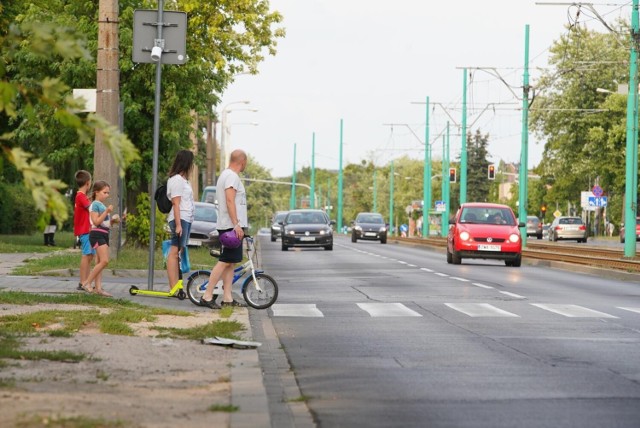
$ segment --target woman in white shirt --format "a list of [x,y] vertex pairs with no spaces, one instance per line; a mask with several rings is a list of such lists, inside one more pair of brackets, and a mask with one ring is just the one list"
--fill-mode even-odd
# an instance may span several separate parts
[[179,278],[178,271],[179,267],[178,248],[184,253],[189,237],[191,225],[194,219],[194,200],[192,187],[187,178],[190,174],[194,164],[194,153],[188,150],[182,150],[177,153],[172,166],[169,172],[169,179],[167,183],[167,196],[172,203],[172,209],[169,213],[167,218],[171,232],[171,247],[167,259],[167,271],[170,289],[176,284]]

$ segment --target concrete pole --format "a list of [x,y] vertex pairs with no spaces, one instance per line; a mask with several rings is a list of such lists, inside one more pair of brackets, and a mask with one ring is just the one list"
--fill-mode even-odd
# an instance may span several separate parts
[[[519,193],[519,222],[526,223],[527,219],[528,197],[528,124],[529,98],[529,72],[528,68],[529,62],[529,25],[525,25],[525,56],[524,63],[523,86],[522,117],[521,157],[519,175],[520,186]],[[521,229],[522,248],[526,248],[527,240],[526,226]]]
[[[119,66],[118,62],[119,54],[118,28],[119,12],[117,0],[99,0],[98,27],[96,113],[102,116],[110,123],[116,127],[119,123]],[[111,194],[107,204],[113,205],[113,213],[120,212],[119,202],[121,198],[118,191],[118,171],[114,160],[108,148],[104,143],[104,135],[97,130],[95,137],[93,181],[104,180],[111,185]],[[116,242],[120,232],[120,223],[112,228],[111,242]],[[117,244],[110,246],[110,258],[117,258]]]
[[315,197],[315,131],[312,134],[312,148],[311,169],[311,173],[310,194],[310,208],[314,209],[316,208]]
[[463,71],[463,90],[462,107],[461,144],[461,148],[460,181],[460,205],[466,203],[467,195],[467,70],[466,67]]
[[338,198],[337,227],[338,233],[342,233],[343,221],[343,119],[340,119],[340,134],[339,157],[339,164],[338,187]]
[[[194,158],[197,158],[198,150],[198,140],[197,136],[198,124],[199,117],[196,111],[192,109],[191,113],[192,121],[192,131],[190,137],[192,144],[191,150],[194,154]],[[198,201],[200,193],[199,188],[199,169],[195,162],[192,171],[188,179],[191,184],[192,190],[193,190],[194,200]]]

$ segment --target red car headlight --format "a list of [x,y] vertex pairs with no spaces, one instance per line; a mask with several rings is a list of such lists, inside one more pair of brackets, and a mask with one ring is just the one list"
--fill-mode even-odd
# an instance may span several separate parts
[[463,231],[461,232],[460,232],[459,236],[461,240],[466,241],[470,239],[470,236],[468,232],[464,231]]
[[519,242],[520,238],[520,236],[519,235],[514,233],[509,236],[509,241],[513,243],[515,243]]

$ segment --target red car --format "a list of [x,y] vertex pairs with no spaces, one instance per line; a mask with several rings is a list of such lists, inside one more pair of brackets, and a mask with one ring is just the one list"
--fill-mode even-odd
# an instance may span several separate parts
[[449,230],[447,240],[447,263],[460,264],[463,258],[495,259],[504,260],[506,266],[521,267],[522,242],[519,228],[526,227],[525,223],[518,222],[511,208],[505,205],[486,203],[465,203],[460,207],[455,216],[455,220]]
[[[636,217],[636,241],[640,241],[640,217]],[[624,224],[620,229],[619,238],[620,236],[620,242],[623,243],[625,242],[625,231]]]

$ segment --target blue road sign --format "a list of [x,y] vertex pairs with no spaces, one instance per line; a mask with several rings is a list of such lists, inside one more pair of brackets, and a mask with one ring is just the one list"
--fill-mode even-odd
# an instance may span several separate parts
[[606,207],[607,205],[607,197],[605,196],[597,197],[593,196],[595,197],[589,197],[588,199],[588,203],[590,207]]

